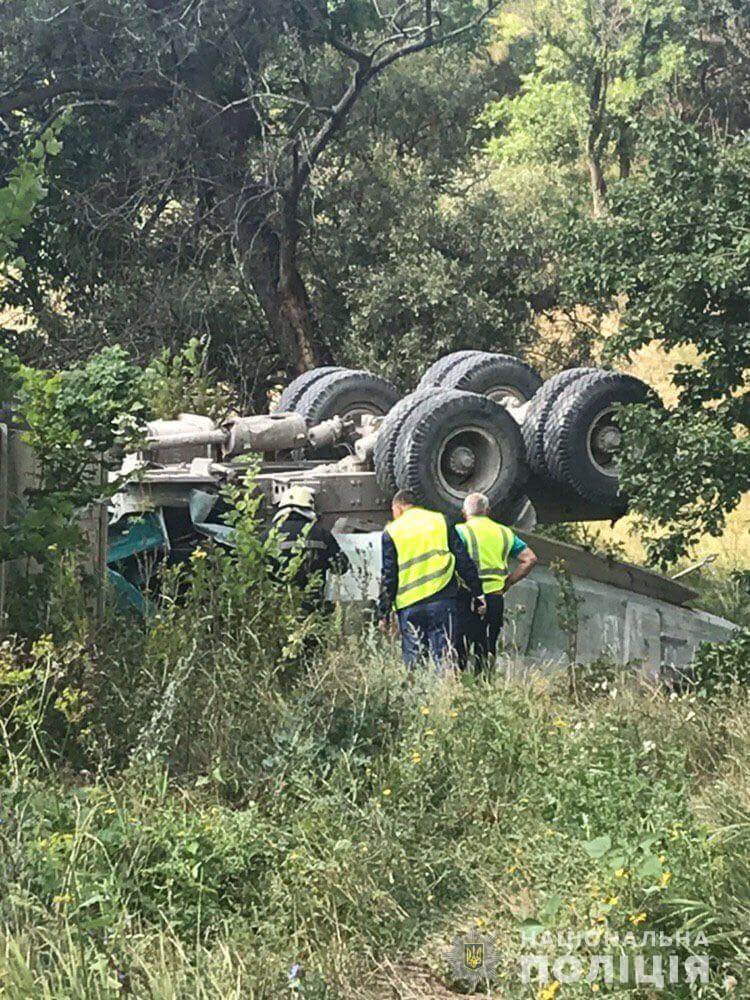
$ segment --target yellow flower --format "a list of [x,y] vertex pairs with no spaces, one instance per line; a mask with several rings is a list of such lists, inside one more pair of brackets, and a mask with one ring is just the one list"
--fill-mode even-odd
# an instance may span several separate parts
[[611,896],[604,899],[605,904],[612,906],[616,905],[619,901],[619,897],[615,896]]
[[435,730],[433,729],[426,729],[424,735],[427,736],[434,736],[435,734]]
[[474,922],[476,926],[480,928],[486,925],[486,921],[485,919],[481,917],[477,917]]
[[637,925],[645,921],[647,916],[645,912],[642,911],[638,913],[630,915],[629,920],[633,925]]
[[553,722],[553,725],[560,728],[568,727],[569,724],[561,717],[558,716]]
[[598,983],[592,983],[591,986],[592,991],[597,992],[601,989]]
[[383,789],[382,794],[384,797],[388,797],[392,794],[392,790],[390,788],[387,788]]
[[554,979],[550,984],[540,991],[538,995],[538,1000],[553,1000],[560,987],[560,982]]
[[56,895],[53,899],[53,904],[58,905],[63,905],[72,902],[72,896],[68,893],[61,895]]
[[412,762],[415,764],[419,764],[421,761],[421,756],[422,755],[417,752],[413,752],[412,755]]
[[198,546],[191,554],[191,560],[198,560],[207,558],[207,552]]
[[625,878],[627,875],[627,870],[623,868],[620,868],[615,871],[615,877],[618,878]]
[[664,871],[661,877],[661,887],[667,887],[672,879],[672,875],[671,871]]
[[422,715],[427,717],[430,713],[430,709],[426,706],[422,706],[420,710]]
[[434,899],[434,895],[430,893],[431,894],[427,894],[426,898],[428,902],[433,901]]
[[366,853],[367,851],[367,846],[365,843],[361,843],[359,846],[360,853]]
[[455,719],[458,715],[458,711],[456,710],[452,710],[449,714],[450,718]]

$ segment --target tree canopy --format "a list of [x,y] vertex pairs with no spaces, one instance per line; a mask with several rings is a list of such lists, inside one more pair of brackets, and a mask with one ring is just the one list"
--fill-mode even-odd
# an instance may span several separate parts
[[614,360],[649,342],[692,351],[690,365],[675,372],[676,405],[662,424],[635,412],[624,470],[634,502],[658,530],[654,556],[673,559],[704,531],[717,532],[746,485],[747,297],[747,136],[750,125],[750,14],[742,0],[522,0],[476,4],[467,0],[349,1],[342,3],[228,2],[15,0],[0,6],[0,238],[3,257],[2,302],[24,318],[13,339],[22,359],[76,367],[105,346],[121,346],[146,365],[200,339],[244,408],[265,408],[269,389],[298,370],[325,361],[376,368],[409,389],[424,366],[445,352],[467,346],[529,355],[549,376],[556,368],[588,362],[600,348],[604,325],[617,326],[606,347]]

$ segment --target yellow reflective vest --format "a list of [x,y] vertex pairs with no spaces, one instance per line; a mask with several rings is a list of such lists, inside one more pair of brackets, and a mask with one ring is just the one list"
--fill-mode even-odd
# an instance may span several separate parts
[[514,540],[514,534],[512,530],[486,516],[476,516],[468,519],[465,523],[457,525],[457,529],[468,550],[470,556],[476,565],[484,593],[491,594],[502,590],[508,575],[508,563]]
[[398,588],[394,604],[400,610],[436,594],[452,581],[455,570],[455,558],[449,549],[448,534],[448,524],[445,517],[441,514],[415,506],[407,510],[399,517],[388,524],[385,530],[393,541],[398,561]]

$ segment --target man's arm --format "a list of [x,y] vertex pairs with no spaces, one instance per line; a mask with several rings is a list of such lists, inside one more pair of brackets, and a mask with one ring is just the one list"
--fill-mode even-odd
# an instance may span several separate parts
[[471,592],[473,598],[482,598],[482,587],[477,567],[471,558],[464,543],[455,527],[449,525],[448,538],[449,549],[456,559],[456,571]]
[[517,557],[518,563],[515,569],[511,572],[507,578],[503,589],[503,593],[528,575],[536,564],[538,560],[536,555],[530,547],[519,539],[514,536],[514,543],[511,549],[511,555]]
[[395,546],[388,533],[384,531],[381,537],[381,586],[378,607],[378,617],[382,621],[387,619],[393,606],[398,590],[398,561]]

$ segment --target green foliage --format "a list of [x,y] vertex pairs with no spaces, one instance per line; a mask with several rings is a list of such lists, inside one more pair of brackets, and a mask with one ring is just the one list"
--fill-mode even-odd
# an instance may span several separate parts
[[688,577],[690,585],[696,588],[699,594],[697,605],[705,610],[725,618],[743,627],[750,627],[750,570],[738,569],[727,574],[711,571],[701,573],[697,578],[693,576]]
[[[175,683],[198,629],[178,648],[135,646],[132,635],[113,654],[125,698],[110,700],[112,738],[124,723],[133,742],[109,776],[86,763],[87,772],[30,769],[28,739],[6,741],[0,852],[2,939],[34,946],[0,949],[0,980],[14,998],[18,978],[65,993],[110,996],[126,982],[136,996],[169,983],[184,997],[242,995],[282,995],[293,962],[304,966],[301,996],[341,997],[356,980],[365,999],[383,996],[397,970],[384,971],[397,953],[443,977],[445,944],[464,931],[479,929],[499,940],[508,960],[500,972],[504,996],[525,997],[517,974],[523,934],[542,928],[576,933],[602,926],[612,933],[686,930],[685,899],[703,898],[712,930],[712,971],[745,975],[748,961],[741,946],[741,873],[747,870],[747,847],[719,836],[723,825],[746,826],[741,770],[733,797],[720,787],[731,761],[747,763],[747,708],[742,702],[678,700],[636,694],[628,685],[579,707],[553,685],[467,680],[453,686],[419,674],[406,684],[402,669],[374,637],[344,643],[296,674],[293,684],[264,666],[263,649],[271,638],[258,632],[258,660],[234,659],[237,631],[212,633],[209,615],[194,671],[204,679]],[[162,682],[162,699],[180,707],[157,755],[148,758],[138,728],[159,705],[141,698],[149,671]],[[711,797],[710,823],[697,812],[696,796]],[[174,621],[161,642],[181,642]],[[48,641],[36,657],[62,656]],[[88,738],[106,748],[103,729]],[[210,555],[194,572],[210,573]],[[496,872],[493,880],[478,880],[477,872]],[[142,661],[139,683],[129,672]],[[203,590],[203,608],[214,607]]]
[[[340,346],[350,363],[380,370],[407,387],[414,386],[427,364],[445,353],[466,347],[524,353],[532,339],[533,301],[543,301],[550,290],[542,218],[516,209],[513,202],[484,185],[462,196],[459,191],[460,176],[440,182],[422,160],[398,158],[390,143],[378,148],[378,160],[359,176],[340,178],[330,194],[332,205],[319,219],[320,261],[328,280],[324,285],[312,280],[321,302],[321,311],[333,318],[340,316],[347,337]],[[344,254],[339,243],[342,228],[351,234]],[[367,208],[359,201],[366,196]]]
[[207,416],[219,422],[227,416],[231,407],[232,397],[230,388],[217,382],[210,369],[208,360],[209,338],[191,338],[178,352],[165,348],[144,369],[141,391],[152,417],[175,418],[182,412],[197,413]]
[[491,154],[506,163],[554,165],[557,169],[597,163],[605,169],[615,161],[626,174],[634,157],[639,121],[655,108],[660,108],[690,76],[703,58],[702,43],[689,26],[703,12],[688,0],[668,0],[656,4],[651,0],[637,0],[626,7],[612,0],[591,3],[586,0],[536,0],[518,10],[500,13],[497,28],[499,41],[508,49],[510,59],[518,64],[521,75],[520,90],[488,105],[482,120],[494,133],[488,147]]
[[42,562],[57,558],[58,551],[74,547],[81,538],[73,518],[106,491],[100,475],[105,452],[117,442],[127,443],[133,434],[124,432],[119,422],[123,414],[130,414],[131,431],[143,410],[140,391],[142,374],[121,347],[106,348],[85,365],[56,373],[14,365],[11,355],[7,367],[13,371],[15,393],[13,399],[14,412],[25,428],[24,435],[39,461],[41,482],[24,499],[22,509],[12,512],[10,524],[0,528],[0,559],[31,557]]
[[702,534],[720,535],[727,512],[735,508],[749,484],[750,446],[746,377],[750,348],[746,279],[750,258],[747,230],[750,223],[750,157],[745,143],[724,143],[702,136],[695,128],[672,120],[650,130],[644,138],[645,163],[641,174],[611,188],[609,213],[603,218],[561,227],[558,239],[565,263],[563,279],[571,302],[585,302],[602,311],[626,301],[619,333],[610,343],[611,353],[622,355],[656,339],[669,351],[690,346],[698,354],[695,363],[678,365],[673,379],[679,399],[667,416],[647,407],[634,407],[621,418],[630,444],[620,465],[624,487],[640,510],[657,529],[647,539],[650,555],[663,563],[674,561],[690,544],[699,543]]
[[750,681],[750,629],[744,628],[734,638],[722,644],[703,643],[694,658],[692,683],[700,696],[710,698],[731,693],[739,685],[747,686]]
[[16,247],[26,228],[30,224],[36,208],[46,197],[48,193],[46,178],[47,159],[58,155],[63,147],[58,138],[65,120],[60,120],[43,131],[40,137],[22,149],[8,175],[4,186],[0,187],[0,279],[7,280],[7,269],[23,269],[25,261],[15,254]]

